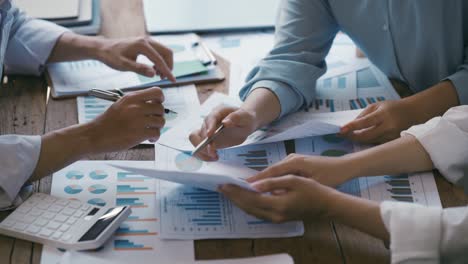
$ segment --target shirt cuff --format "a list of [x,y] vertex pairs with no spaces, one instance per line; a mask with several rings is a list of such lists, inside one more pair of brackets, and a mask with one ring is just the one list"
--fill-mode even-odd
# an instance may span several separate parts
[[445,79],[451,81],[455,88],[457,92],[460,105],[464,105],[468,104],[468,88],[467,90],[468,84],[468,70],[464,69],[463,69],[456,72],[450,76]]
[[442,231],[441,225],[442,209],[433,207],[424,207],[420,205],[397,202],[388,202],[382,202],[380,208],[381,216],[390,235],[391,244],[390,244],[392,263],[411,262],[413,260],[422,260],[437,264],[440,259],[440,243]]
[[[464,177],[466,167],[460,167],[465,165],[466,150],[468,149],[468,135],[453,123],[448,121],[443,117],[437,117],[432,119],[425,124],[414,126],[408,130],[402,132],[402,135],[409,134],[415,136],[420,143],[429,154],[434,165],[444,176],[446,178],[453,183],[460,184],[460,180]],[[456,145],[452,143],[457,142]]]
[[5,72],[9,74],[28,74],[39,75],[44,71],[46,63],[56,43],[63,33],[70,31],[51,22],[35,19],[31,19],[25,21],[18,29],[9,42],[5,57]]
[[28,136],[6,135],[4,136],[0,136],[0,168],[2,168],[2,172],[0,175],[0,187],[4,192],[11,204],[14,201],[16,197],[25,183],[31,176],[36,166],[39,159],[41,147],[41,136]]
[[239,94],[242,100],[245,100],[250,93],[254,90],[258,88],[265,88],[269,90],[275,94],[278,99],[280,103],[281,110],[280,115],[277,119],[281,118],[289,113],[296,111],[301,106],[302,98],[297,92],[292,89],[286,84],[281,82],[266,80],[256,82],[250,89],[242,89]]

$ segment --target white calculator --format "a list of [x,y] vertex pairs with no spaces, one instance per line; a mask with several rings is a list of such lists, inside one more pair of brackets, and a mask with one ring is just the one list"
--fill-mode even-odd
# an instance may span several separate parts
[[0,224],[0,233],[5,235],[27,240],[62,249],[79,250],[96,249],[103,245],[111,236],[122,222],[128,217],[131,212],[130,208],[126,206],[120,207],[105,207],[93,206],[79,201],[60,198],[41,193],[35,193],[16,209],[5,219]]

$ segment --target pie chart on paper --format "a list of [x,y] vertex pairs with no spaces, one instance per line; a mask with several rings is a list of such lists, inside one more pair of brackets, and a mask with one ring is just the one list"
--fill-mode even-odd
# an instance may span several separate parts
[[83,173],[79,171],[70,171],[66,174],[66,178],[70,179],[71,180],[79,180],[83,178],[84,177],[84,173]]
[[68,194],[76,194],[80,193],[83,189],[80,185],[78,185],[72,184],[74,185],[69,185],[64,188],[64,191]]
[[90,185],[92,186],[88,187],[88,191],[91,193],[96,194],[101,194],[107,191],[107,187],[101,184],[96,184],[94,185]]
[[106,204],[106,203],[103,199],[99,198],[95,198],[88,200],[88,203],[92,205],[101,206],[105,206]]
[[108,175],[105,171],[99,170],[94,170],[96,171],[92,171],[89,176],[91,176],[89,177],[95,180],[100,180],[104,179],[108,177]]

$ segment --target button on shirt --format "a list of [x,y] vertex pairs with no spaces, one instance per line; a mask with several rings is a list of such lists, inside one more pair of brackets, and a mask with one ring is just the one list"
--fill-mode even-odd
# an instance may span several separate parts
[[416,0],[412,1],[390,0],[285,0],[281,5],[277,20],[275,45],[273,49],[250,73],[240,95],[244,99],[255,88],[264,87],[269,89],[277,95],[281,105],[281,117],[309,105],[314,98],[316,81],[326,70],[325,58],[338,31],[346,32],[375,65],[381,69],[387,76],[406,82],[414,92],[419,92],[447,79],[454,84],[461,104],[468,104],[468,64],[466,60],[467,44],[465,40],[468,36],[468,2],[461,0]]
[[[67,30],[54,24],[45,21],[27,18],[26,15],[13,6],[10,1],[4,1],[0,5],[0,73],[4,69],[6,73],[13,74],[24,74],[39,75],[43,70],[46,62],[58,38]],[[40,155],[41,141],[40,136],[1,135],[0,141],[0,209],[21,202],[21,198],[17,196],[23,186],[34,170]]]

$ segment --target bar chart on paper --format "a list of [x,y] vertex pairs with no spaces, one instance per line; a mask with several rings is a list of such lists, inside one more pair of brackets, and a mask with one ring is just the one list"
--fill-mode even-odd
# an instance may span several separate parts
[[[247,167],[256,170],[261,170],[277,162],[286,157],[286,150],[283,142],[275,143],[253,145],[224,149],[218,151],[219,161],[224,164],[228,164],[232,167]],[[156,144],[155,149],[155,159],[156,169],[173,170],[183,172],[193,172],[220,173],[215,169],[218,168],[217,163],[205,162],[184,152],[179,151],[162,145]]]
[[273,224],[253,217],[248,215],[240,209],[236,207],[228,200],[218,193],[201,189],[186,186],[174,183],[162,181],[160,185],[161,201],[161,236],[165,238],[176,239],[196,239],[219,238],[243,238],[266,237],[280,237],[297,236],[303,234],[303,226],[301,222],[292,222],[281,224]]
[[[89,263],[94,263],[97,258],[120,262],[154,263],[160,260],[164,263],[170,263],[174,257],[179,259],[183,263],[193,260],[193,241],[174,241],[164,242],[160,240],[160,204],[157,192],[159,181],[119,170],[108,164],[131,164],[137,166],[149,166],[153,162],[131,161],[113,161],[109,162],[97,161],[80,161],[54,174],[52,185],[52,194],[57,196],[85,201],[92,205],[100,206],[109,205],[107,206],[127,205],[132,208],[132,214],[118,228],[110,241],[100,250],[92,252],[78,252],[80,264],[89,258]],[[46,260],[53,255],[60,254],[54,249],[46,247],[42,257]]]
[[229,163],[240,166],[244,166],[255,170],[260,171],[266,168],[271,165],[280,161],[286,157],[286,152],[285,147],[283,141],[278,143],[274,143],[254,145],[250,145],[239,147],[221,150],[219,152],[219,156],[220,160],[224,162]]
[[[337,188],[341,191],[353,195],[376,201],[392,200],[395,201],[416,203],[431,206],[439,206],[441,205],[433,174],[429,173],[407,174],[388,176],[362,177],[348,181]],[[356,145],[349,141],[334,135],[327,135],[322,137],[314,137],[295,140],[296,153],[308,155],[316,155],[334,157],[345,155],[363,149],[361,145]]]
[[[181,122],[188,117],[190,113],[198,112],[200,107],[196,90],[195,85],[190,85],[186,86],[183,86],[163,89],[165,99],[164,106],[174,111],[176,113],[169,113],[164,115],[166,123],[161,130],[161,135],[180,122]],[[113,102],[108,101],[92,97],[86,96],[84,97],[77,97],[78,119],[80,124],[86,123],[92,121],[107,110],[111,106]]]
[[[317,82],[317,99],[313,100],[310,106],[310,110],[316,112],[330,112],[350,110],[363,109],[371,104],[388,100],[395,100],[400,98],[384,74],[368,63],[363,63],[362,65],[341,67],[335,70],[321,78]],[[357,94],[351,97],[351,90],[355,89]]]

